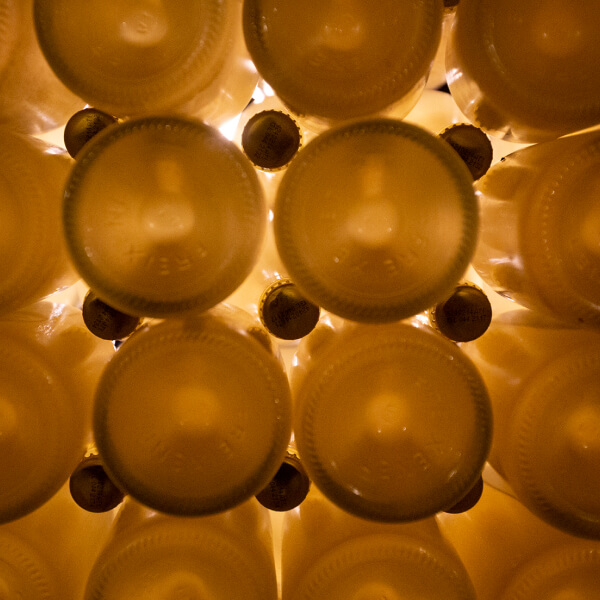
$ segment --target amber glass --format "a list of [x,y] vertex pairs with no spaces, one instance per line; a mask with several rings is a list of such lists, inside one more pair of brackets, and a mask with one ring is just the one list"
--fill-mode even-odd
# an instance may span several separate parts
[[600,478],[597,467],[600,456],[600,332],[570,327],[527,311],[510,311],[495,318],[485,335],[465,346],[464,350],[473,360],[484,378],[491,397],[495,428],[489,462],[506,479],[516,495],[530,510],[552,525],[578,536],[600,539]]
[[83,596],[86,580],[90,570],[108,536],[115,514],[93,515],[84,511],[73,502],[69,494],[68,485],[64,485],[49,501],[32,513],[11,523],[0,526],[0,597],[10,600],[80,600]]
[[13,132],[3,127],[0,131],[0,161],[3,167],[0,173],[0,314],[25,306],[64,287],[74,284],[78,277],[70,262],[62,233],[61,220],[61,206],[62,192],[72,161],[64,151],[34,138]]
[[63,215],[67,243],[75,266],[100,299],[121,312],[132,315],[163,316],[183,311],[207,309],[221,301],[234,291],[251,271],[261,247],[267,216],[265,202],[253,167],[237,148],[216,130],[199,121],[170,117],[152,117],[130,121],[104,130],[84,147],[67,184]]
[[499,293],[531,308],[548,313],[561,320],[575,324],[596,327],[600,326],[600,214],[598,168],[600,164],[600,133],[592,131],[521,149],[494,166],[475,184],[480,203],[481,229],[473,265],[481,277]]
[[71,114],[84,107],[84,101],[67,89],[50,68],[39,47],[35,34],[33,22],[33,0],[0,0],[0,124],[20,132],[33,134],[45,132],[64,125]]
[[399,3],[393,0],[372,3],[361,0],[345,1],[333,0],[292,3],[275,0],[246,0],[244,4],[244,33],[247,46],[259,72],[282,100],[297,113],[332,121],[374,114],[395,103],[402,104],[404,115],[415,104],[425,84],[441,35],[443,8],[441,0],[411,0]]
[[457,347],[428,328],[405,323],[386,325],[341,324],[324,321],[300,343],[291,375],[292,391],[295,403],[294,429],[297,446],[311,480],[326,496],[343,509],[366,519],[394,522],[417,520],[454,506],[475,484],[482,470],[489,449],[492,423],[487,391],[476,369]]
[[94,338],[83,325],[80,310],[50,303],[40,303],[31,307],[6,315],[0,319],[0,468],[0,523],[8,522],[28,514],[50,499],[67,480],[83,454],[91,435],[92,397],[102,369],[114,352],[111,343]]
[[449,40],[446,60],[447,74],[450,90],[460,108],[474,124],[497,136],[520,142],[539,142],[594,125],[600,121],[600,76],[594,66],[600,59],[600,49],[596,41],[596,33],[600,26],[600,4],[586,0],[575,0],[567,3],[561,0],[461,0],[456,10],[456,20]]
[[35,0],[35,23],[40,45],[49,63],[64,83],[92,106],[117,116],[153,114],[176,111],[210,120],[214,125],[238,114],[249,101],[257,81],[256,71],[248,59],[241,32],[241,3],[237,0],[218,1],[180,0],[176,3],[163,0],[110,0],[95,0],[84,5],[74,0]]
[[597,600],[600,596],[600,543],[576,538],[547,525],[530,512],[514,498],[485,484],[481,499],[474,508],[466,513],[457,515],[440,514],[437,518],[442,532],[457,551],[472,581],[479,600],[551,600],[576,599]]
[[277,593],[270,524],[267,511],[253,499],[234,509],[218,515],[199,518],[172,517],[149,510],[128,499],[114,524],[111,538],[102,550],[90,574],[84,598],[88,600],[196,599],[209,600],[277,600]]
[[416,598],[423,600],[475,600],[475,594],[469,578],[459,558],[442,536],[433,518],[423,519],[416,523],[386,524],[369,522],[346,513],[333,505],[313,488],[299,509],[285,514],[282,550],[282,600],[400,600]]
[[290,276],[307,298],[328,311],[352,320],[370,322],[395,321],[418,313],[446,297],[467,268],[475,246],[478,216],[471,175],[459,156],[449,145],[422,129],[397,120],[375,119],[356,122],[329,130],[309,143],[289,166],[279,186],[274,213],[274,232],[279,254]]
[[144,504],[166,513],[193,516],[209,514],[229,509],[256,494],[265,487],[277,471],[283,459],[291,435],[290,398],[288,383],[282,365],[276,358],[268,335],[247,313],[222,306],[217,309],[182,319],[170,319],[143,327],[124,342],[104,372],[96,395],[94,419],[94,432],[98,450],[109,475],[119,487]]

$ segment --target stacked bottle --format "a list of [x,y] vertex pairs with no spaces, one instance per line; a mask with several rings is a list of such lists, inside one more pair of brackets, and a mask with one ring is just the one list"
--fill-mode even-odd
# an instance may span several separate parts
[[487,333],[464,348],[480,370],[489,391],[494,415],[495,431],[489,462],[505,478],[516,495],[530,510],[552,525],[578,536],[600,539],[600,479],[597,467],[600,454],[600,439],[598,435],[600,420],[600,332],[593,330],[575,329],[525,310],[504,313],[494,319]]
[[205,515],[229,509],[263,490],[281,466],[291,434],[290,395],[286,375],[275,353],[269,336],[248,313],[222,305],[212,311],[145,325],[123,343],[103,373],[95,398],[94,433],[99,453],[108,474],[118,487],[145,505],[166,513],[181,515]]
[[128,499],[117,519],[110,539],[103,549],[92,570],[86,587],[85,600],[141,600],[145,598],[200,598],[208,600],[277,600],[277,593],[270,524],[267,511],[253,499],[232,510],[209,517],[194,518],[172,517],[152,511]]
[[3,166],[0,176],[0,315],[27,305],[77,281],[78,277],[69,260],[62,232],[61,221],[61,195],[72,162],[65,151],[25,135],[15,133],[3,127],[0,131],[0,160]]
[[475,184],[481,207],[481,230],[473,265],[482,278],[498,292],[530,308],[547,313],[561,320],[575,324],[596,327],[600,324],[600,210],[597,171],[600,164],[600,132],[588,132],[521,149],[494,166]]
[[266,206],[253,167],[237,148],[216,130],[199,121],[168,117],[151,117],[127,122],[103,130],[83,148],[67,183],[63,213],[66,239],[74,264],[86,282],[105,303],[126,314],[159,317],[191,310],[204,310],[218,303],[235,290],[249,273],[257,259],[266,225]]
[[378,322],[396,321],[423,311],[448,295],[467,267],[474,250],[478,223],[477,206],[472,187],[472,176],[458,155],[448,144],[419,128],[396,120],[378,119],[356,122],[329,130],[308,144],[287,169],[279,187],[274,212],[275,237],[279,254],[290,276],[309,300],[335,314],[355,321]]
[[375,114],[395,103],[397,114],[406,114],[414,105],[422,92],[440,40],[443,12],[442,1],[434,0],[398,4],[392,1],[380,2],[375,6],[363,0],[342,3],[337,0],[299,5],[266,0],[251,0],[244,3],[244,33],[247,46],[259,72],[275,91],[279,98],[296,113],[327,122],[332,122]]
[[45,600],[80,600],[83,596],[88,575],[103,545],[107,540],[115,516],[113,512],[108,512],[103,515],[92,515],[73,503],[66,484],[52,499],[32,513],[11,523],[0,526],[0,597],[10,599]]
[[87,444],[91,439],[91,419],[93,394],[103,368],[113,354],[112,344],[100,340],[91,335],[83,325],[80,310],[50,303],[41,303],[3,317],[0,322],[0,447],[2,458],[0,465],[0,523],[9,522],[29,513],[49,500],[67,480],[83,455]]
[[491,434],[491,412],[485,387],[475,368],[456,346],[426,327],[405,323],[375,326],[337,322],[325,317],[317,328],[299,344],[291,374],[291,382],[294,401],[294,433],[304,466],[313,483],[332,501],[346,511],[366,519],[393,522],[418,520],[453,507],[476,485],[488,453]]
[[470,121],[494,135],[520,142],[540,142],[595,125],[600,121],[600,104],[598,97],[600,78],[597,72],[588,68],[600,58],[600,51],[595,41],[595,33],[600,25],[600,9],[595,2],[580,1],[567,5],[559,0],[461,0],[457,8],[455,23],[449,38],[446,65],[450,90],[458,105]]
[[487,330],[492,320],[492,306],[486,295],[480,287],[468,281],[461,281],[450,296],[427,311],[428,320],[431,326],[447,338],[455,342],[468,342],[480,338]]
[[33,0],[21,0],[17,2],[10,0],[0,0],[0,125],[19,132],[33,134],[45,132],[64,125],[71,114],[83,107],[84,102],[68,89],[64,85],[56,76],[46,61],[38,45],[33,22]]
[[474,600],[475,596],[471,582],[460,560],[441,535],[433,518],[422,520],[416,523],[390,525],[368,522],[348,514],[333,505],[313,489],[299,509],[286,513],[282,553],[282,600],[307,599],[364,600],[379,598],[398,600],[406,598],[419,598],[423,600]]
[[201,118],[217,126],[241,112],[250,99],[257,82],[257,75],[244,46],[241,28],[241,3],[237,0],[201,2],[187,0],[174,4],[160,0],[146,0],[134,3],[122,1],[107,5],[101,1],[84,7],[70,0],[34,0],[35,25],[40,45],[50,65],[67,87],[94,107],[119,117],[138,115],[178,113]]
[[472,581],[479,600],[516,600],[522,598],[533,600],[583,598],[593,600],[599,598],[600,582],[600,543],[576,538],[549,526],[537,518],[514,498],[486,485],[481,499],[474,508],[465,514],[455,515],[444,514],[438,516],[441,531],[457,551]]

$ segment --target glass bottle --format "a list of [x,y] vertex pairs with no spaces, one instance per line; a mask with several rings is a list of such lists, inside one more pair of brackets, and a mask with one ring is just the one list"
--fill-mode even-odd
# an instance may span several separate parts
[[536,517],[514,498],[486,484],[481,499],[474,508],[463,514],[454,515],[442,514],[437,516],[441,531],[457,551],[471,578],[479,600],[515,600],[523,598],[530,600],[564,600],[580,598],[588,600],[597,600],[600,596],[600,543],[576,538],[551,527]]
[[91,438],[91,418],[93,393],[102,369],[114,352],[111,344],[97,339],[85,329],[78,309],[46,302],[3,316],[0,320],[0,460],[0,523],[8,522],[28,514],[50,499],[68,479],[78,462]]
[[72,161],[63,150],[31,137],[13,132],[4,127],[0,127],[0,160],[3,167],[0,173],[0,315],[15,310],[76,282],[78,277],[69,260],[63,237],[61,223],[61,195]]
[[480,204],[481,228],[473,265],[481,277],[498,292],[530,308],[548,313],[561,320],[593,327],[600,326],[600,204],[598,200],[599,185],[597,173],[600,162],[600,132],[588,132],[525,148],[513,153],[497,164],[475,185]]
[[485,335],[464,347],[465,351],[478,367],[489,391],[493,409],[495,428],[489,462],[499,474],[505,478],[515,495],[533,512],[552,525],[578,536],[600,539],[600,476],[597,469],[600,452],[600,331],[572,328],[529,311],[522,310],[503,313],[494,319]]
[[277,594],[271,532],[268,511],[252,499],[232,510],[216,515],[197,518],[174,517],[155,512],[127,499],[113,529],[111,538],[105,546],[92,569],[86,589],[85,600],[124,600],[198,598],[209,600],[277,600]]
[[93,515],[84,511],[73,502],[65,485],[49,501],[32,513],[11,523],[0,525],[0,597],[9,600],[80,600],[84,591],[86,580],[100,549],[107,539],[115,516],[114,511],[100,515]]
[[594,125],[600,121],[600,78],[597,71],[589,68],[600,60],[600,49],[595,41],[600,22],[600,8],[597,3],[579,0],[567,4],[559,0],[461,0],[456,12],[456,18],[448,43],[446,62],[449,88],[457,103],[469,120],[493,135],[519,142],[541,142]]
[[359,0],[344,3],[339,0],[315,1],[293,4],[272,0],[251,0],[244,3],[243,25],[246,43],[257,69],[283,102],[296,113],[327,121],[336,121],[375,114],[393,104],[405,114],[412,108],[423,90],[441,35],[443,8],[441,0],[429,0],[398,3],[392,0],[374,4]]
[[427,81],[427,89],[439,89],[446,85],[446,66],[445,62],[446,58],[447,44],[448,37],[455,17],[456,9],[460,0],[444,0],[444,17],[443,17],[441,38],[437,50]]
[[63,215],[67,244],[76,268],[100,299],[116,309],[129,315],[160,317],[180,312],[210,308],[231,294],[249,274],[258,257],[267,221],[264,198],[253,167],[237,148],[216,130],[199,121],[170,117],[150,117],[125,122],[101,132],[83,148],[67,183]]
[[22,133],[35,134],[45,132],[64,125],[71,114],[83,107],[84,102],[65,87],[51,70],[38,46],[33,23],[33,0],[0,0],[0,125]]
[[492,428],[491,411],[486,389],[476,369],[457,347],[427,327],[404,323],[384,325],[362,325],[324,317],[318,327],[299,344],[291,374],[291,384],[294,401],[294,429],[297,446],[310,479],[327,497],[343,509],[366,519],[394,522],[422,519],[453,506],[474,486],[483,468],[489,449]]
[[95,0],[84,5],[72,0],[34,0],[35,25],[40,45],[49,63],[66,86],[96,108],[119,117],[177,112],[202,118],[216,127],[239,113],[249,101],[257,82],[257,75],[244,47],[241,26],[241,1],[235,0],[201,2],[197,0],[181,0],[176,3],[159,0],[114,1],[108,4],[102,0]]
[[330,312],[351,320],[370,322],[395,321],[417,314],[447,296],[468,266],[476,241],[478,217],[471,175],[455,151],[440,139],[413,125],[390,119],[375,119],[355,122],[329,130],[308,144],[287,169],[278,190],[274,214],[275,237],[280,256],[292,279],[307,298]]
[[261,491],[276,473],[284,457],[291,433],[290,398],[289,387],[283,367],[276,356],[268,334],[247,312],[222,305],[207,312],[145,325],[123,343],[104,372],[96,395],[94,419],[95,440],[107,473],[118,486],[143,504],[166,513],[195,516],[227,510]]
[[455,288],[452,294],[445,300],[428,309],[427,314],[430,325],[451,341],[458,342],[468,342],[478,338],[486,332],[492,319],[492,306],[485,293],[480,287],[471,282],[461,281]]
[[283,600],[360,600],[375,599],[398,600],[412,598],[423,600],[474,600],[475,596],[471,582],[457,555],[442,537],[433,517],[415,523],[395,524],[372,523],[346,513],[333,505],[314,489],[299,508],[285,514],[282,553],[282,576]]

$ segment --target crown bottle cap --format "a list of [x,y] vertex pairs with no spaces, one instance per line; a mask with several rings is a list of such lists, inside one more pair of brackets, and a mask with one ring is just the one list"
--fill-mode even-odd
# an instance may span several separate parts
[[320,308],[305,298],[291,280],[285,278],[276,281],[265,290],[259,302],[259,318],[267,330],[273,335],[281,339],[292,340],[299,339],[307,335],[312,331],[319,321]]
[[98,456],[91,456],[84,459],[72,474],[69,481],[70,492],[73,499],[80,507],[89,512],[98,513],[110,511],[121,503],[124,497],[123,493],[111,480],[105,470]]
[[281,111],[275,110],[264,110],[253,115],[246,124],[242,132],[241,142],[244,152],[254,165],[263,170],[271,171],[280,169],[289,163],[298,151],[302,143],[302,133],[293,118]]
[[456,288],[454,292],[448,299],[429,310],[429,318],[432,326],[449,339],[456,342],[467,342],[476,339],[485,333],[491,323],[492,315],[492,307],[486,295],[479,287],[469,283],[461,283]]
[[483,478],[480,476],[475,484],[462,499],[450,508],[446,509],[444,512],[456,514],[468,511],[475,506],[481,497],[483,492]]
[[110,115],[94,108],[86,108],[76,113],[70,118],[65,127],[64,134],[64,140],[65,146],[71,157],[75,158],[85,144],[106,127],[117,122],[117,119]]
[[475,181],[484,175],[490,167],[493,159],[493,147],[488,137],[481,129],[470,124],[458,123],[447,128],[439,134],[439,137],[451,145],[465,163],[472,175]]
[[91,289],[85,296],[82,309],[82,316],[85,324],[89,331],[99,338],[107,340],[121,340],[132,334],[140,325],[142,320],[138,317],[128,315],[114,309],[98,298]]
[[291,510],[299,506],[306,497],[310,487],[310,481],[298,457],[289,451],[275,476],[271,481],[266,488],[256,495],[257,500],[264,506],[270,510],[281,512]]

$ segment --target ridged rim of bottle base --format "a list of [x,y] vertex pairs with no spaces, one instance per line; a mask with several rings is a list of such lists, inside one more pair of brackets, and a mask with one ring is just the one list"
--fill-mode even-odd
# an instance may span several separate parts
[[[38,417],[44,437],[37,440],[36,454],[45,467],[40,472],[39,465],[37,471],[24,474],[18,486],[10,490],[10,496],[5,496],[6,490],[0,489],[0,523],[5,523],[21,517],[33,511],[54,495],[67,480],[78,459],[78,450],[84,448],[83,433],[80,440],[74,440],[70,430],[73,426],[74,415],[70,407],[65,407],[65,402],[73,402],[57,371],[42,356],[36,353],[29,345],[14,337],[0,334],[0,371],[9,371],[13,377],[21,375],[27,383],[29,395],[44,399],[39,403],[44,412]],[[63,427],[60,435],[56,434],[61,422],[66,422],[68,427]],[[70,455],[73,459],[72,464],[64,462]],[[32,482],[36,488],[32,493],[31,488]],[[7,507],[7,499],[11,499]]]
[[[27,600],[56,600],[60,597],[53,583],[53,574],[50,568],[36,550],[10,532],[3,532],[0,536],[0,568],[7,567],[21,577],[26,585]],[[3,584],[0,577],[0,586]],[[16,593],[18,590],[9,590]],[[12,599],[12,593],[8,595]]]
[[[210,8],[209,17],[202,20],[204,27],[200,36],[196,35],[196,44],[193,52],[177,64],[171,64],[156,74],[136,81],[122,77],[109,78],[106,74],[91,71],[88,65],[78,62],[74,68],[68,57],[57,53],[55,49],[56,45],[48,28],[48,23],[55,23],[56,0],[35,0],[34,11],[35,27],[40,46],[50,65],[67,87],[90,104],[118,116],[169,109],[183,104],[208,87],[218,75],[226,54],[223,48],[228,42],[222,39],[230,27],[227,22],[231,20],[229,4],[222,2],[203,2],[199,4],[204,12]],[[187,80],[195,84],[186,86],[186,91],[173,94],[181,80]],[[211,65],[209,73],[203,77],[201,87],[197,82],[199,73],[206,72],[207,64]]]
[[[559,102],[554,95],[545,92],[532,96],[534,89],[530,86],[526,91],[515,84],[511,73],[506,70],[505,66],[497,52],[497,44],[494,39],[494,12],[507,10],[496,0],[484,0],[478,1],[470,0],[460,3],[457,9],[457,23],[454,28],[461,31],[465,27],[469,26],[468,37],[471,52],[482,54],[482,49],[488,56],[489,60],[485,67],[479,66],[473,71],[473,64],[464,58],[469,53],[461,52],[461,61],[466,64],[465,72],[473,72],[477,84],[489,98],[493,98],[502,108],[506,107],[508,113],[514,115],[525,122],[530,121],[533,126],[537,126],[540,116],[543,120],[541,127],[546,128],[553,125],[563,133],[582,129],[587,126],[581,122],[583,118],[589,127],[597,123],[600,113],[600,102],[597,96],[588,94],[589,103],[584,106],[574,106],[572,100]],[[518,104],[518,112],[513,112],[516,99]],[[467,34],[462,34],[463,41],[467,38]],[[468,25],[461,26],[461,22],[467,22]],[[590,69],[594,63],[590,61]]]
[[[259,72],[274,89],[281,99],[298,113],[327,118],[353,118],[373,114],[400,100],[408,94],[427,76],[439,44],[443,14],[443,6],[435,1],[424,0],[414,3],[424,16],[425,25],[423,29],[425,33],[420,39],[420,45],[412,49],[407,63],[402,62],[370,87],[364,87],[364,81],[358,82],[352,95],[346,88],[338,92],[332,89],[332,80],[324,81],[322,88],[317,88],[315,82],[298,81],[296,73],[277,59],[277,52],[270,51],[268,40],[268,16],[265,16],[261,5],[264,0],[253,0],[244,2],[244,34],[247,46]],[[328,108],[324,110],[316,110],[310,106],[322,106],[326,104]]]
[[[596,162],[600,167],[600,137],[590,145],[561,159],[558,171],[532,200],[519,232],[524,256],[532,264],[528,271],[546,307],[562,320],[566,319],[579,324],[584,323],[589,326],[600,326],[600,299],[587,298],[575,291],[568,277],[560,251],[556,249],[564,240],[554,225],[562,219],[561,210],[569,200],[568,186],[576,181],[580,172]],[[531,236],[532,231],[537,233]]]
[[[119,593],[118,589],[109,589],[117,572],[128,569],[128,561],[140,554],[152,563],[149,556],[154,551],[174,546],[189,547],[187,554],[189,556],[193,553],[198,555],[199,562],[208,555],[212,562],[221,561],[228,565],[230,569],[236,569],[232,575],[236,575],[246,586],[243,591],[249,594],[249,599],[264,600],[265,582],[255,577],[255,566],[249,563],[244,553],[237,547],[235,543],[210,525],[202,531],[197,532],[178,525],[176,533],[169,529],[170,523],[159,524],[150,527],[149,531],[139,539],[130,537],[125,546],[100,555],[88,579],[85,596],[85,600],[102,600],[113,597],[114,592]],[[246,588],[249,582],[254,582],[254,590]]]
[[515,460],[506,465],[507,474],[516,490],[521,501],[528,506],[531,511],[550,524],[576,536],[600,540],[600,514],[595,515],[579,509],[559,494],[551,484],[543,482],[536,464],[539,453],[539,431],[538,426],[545,409],[551,402],[562,403],[565,399],[562,395],[558,395],[557,386],[564,387],[569,382],[577,386],[578,376],[593,373],[600,373],[600,341],[579,351],[569,353],[554,361],[536,375],[523,390],[518,406],[518,418],[510,433],[516,456]]
[[[0,143],[0,161],[5,172],[10,173],[10,179],[0,176],[9,188],[17,189],[25,194],[22,199],[24,201],[18,208],[29,231],[29,235],[19,239],[19,262],[13,267],[11,276],[0,281],[0,313],[15,309],[34,301],[40,289],[40,281],[44,281],[48,270],[47,266],[50,238],[46,224],[48,219],[47,203],[43,197],[39,182],[31,172],[25,168],[25,161],[19,159],[24,150],[29,156],[33,153],[17,135],[9,133],[7,139],[11,145]],[[30,157],[40,161],[43,157]],[[15,144],[21,147],[15,148]]]
[[[473,190],[472,177],[465,164],[448,144],[417,126],[391,119],[371,119],[353,122],[325,132],[306,146],[288,168],[279,186],[274,214],[275,239],[279,253],[291,277],[304,295],[315,304],[337,315],[353,321],[379,323],[396,321],[418,314],[445,298],[463,275],[468,266],[475,249],[479,217],[478,205]],[[305,172],[310,170],[312,164],[318,163],[321,151],[355,134],[368,135],[373,132],[400,136],[419,145],[440,161],[456,184],[456,194],[464,212],[460,245],[456,250],[452,268],[432,282],[428,279],[408,300],[404,295],[404,288],[388,294],[382,301],[381,295],[371,296],[363,292],[350,299],[348,291],[331,284],[328,278],[315,273],[306,260],[302,245],[297,240],[296,200],[290,192],[296,181],[306,177]]]
[[573,543],[567,546],[551,550],[534,559],[529,563],[515,577],[501,596],[501,600],[537,600],[536,589],[545,584],[553,577],[562,575],[570,569],[581,567],[591,567],[600,570],[600,549],[597,545],[586,547],[581,542],[577,544]]
[[[132,336],[113,358],[105,370],[97,389],[94,408],[93,427],[97,446],[109,476],[124,490],[144,505],[168,514],[188,516],[199,516],[212,514],[230,509],[255,495],[266,487],[277,471],[285,455],[291,432],[291,402],[287,380],[276,359],[257,347],[258,342],[240,333],[230,331],[223,325],[210,325],[211,329],[187,327],[185,320],[180,322],[173,319],[149,329],[142,329]],[[176,495],[168,496],[163,489],[152,488],[152,479],[146,475],[143,480],[137,475],[134,468],[122,464],[109,432],[110,395],[119,378],[131,365],[144,360],[144,354],[149,351],[168,353],[168,348],[183,342],[220,349],[220,355],[226,351],[233,364],[252,364],[257,372],[262,372],[266,387],[269,391],[273,409],[271,417],[273,440],[267,454],[254,465],[253,474],[233,487],[213,497],[204,493],[186,498]],[[204,492],[200,480],[197,491]],[[262,420],[267,419],[267,415],[263,413]],[[184,472],[183,479],[190,476]],[[281,371],[281,377],[275,375]]]
[[0,44],[0,74],[9,61],[14,44],[15,38],[14,34],[16,27],[15,28],[16,13],[14,4],[12,0],[0,0],[0,40],[2,40],[2,44]]
[[[445,598],[460,600],[475,600],[475,592],[468,576],[460,562],[432,545],[428,547],[423,541],[400,534],[373,534],[352,539],[342,543],[320,558],[302,579],[291,597],[295,600],[307,600],[324,598],[323,594],[332,582],[338,581],[352,574],[354,569],[378,562],[399,562],[398,570],[411,569],[416,573],[422,573],[424,580],[429,574],[443,577],[448,583],[448,588],[453,590],[454,594]],[[402,594],[402,590],[398,590],[399,598]]]
[[[82,277],[101,299],[114,308],[134,316],[166,317],[177,313],[206,310],[214,306],[229,296],[249,274],[256,261],[266,226],[267,218],[266,204],[253,166],[237,147],[220,135],[218,131],[200,121],[177,117],[145,117],[110,126],[98,134],[85,146],[77,160],[65,187],[63,211],[63,222],[67,247],[74,265]],[[227,161],[240,174],[235,183],[239,208],[236,212],[238,230],[236,240],[241,244],[235,253],[230,253],[227,267],[193,293],[188,292],[175,300],[147,298],[142,294],[119,289],[118,284],[124,285],[126,281],[110,280],[110,268],[98,269],[88,255],[77,228],[78,189],[95,159],[114,143],[127,136],[152,127],[160,131],[170,131],[199,139],[202,143],[216,145],[214,151]]]
[[[429,517],[454,505],[465,496],[480,476],[489,452],[491,441],[492,417],[491,407],[486,388],[478,372],[468,358],[451,342],[432,332],[428,332],[407,324],[394,324],[392,333],[387,333],[380,328],[362,330],[357,337],[353,332],[341,336],[320,358],[320,366],[309,371],[306,381],[296,395],[295,426],[296,442],[305,467],[311,479],[324,495],[342,509],[359,517],[382,522],[407,522]],[[450,478],[451,484],[446,480],[425,493],[418,506],[408,506],[382,498],[378,503],[364,498],[360,491],[341,483],[336,472],[330,473],[319,456],[318,445],[314,437],[314,425],[316,414],[326,403],[328,387],[332,378],[341,372],[361,372],[361,362],[372,362],[378,357],[390,356],[394,350],[399,350],[401,355],[420,355],[436,358],[435,364],[449,365],[453,369],[460,369],[460,375],[472,394],[474,433],[479,436],[472,444],[478,453],[469,452],[469,464],[463,466],[463,472]],[[353,348],[352,339],[359,339],[359,350]]]

